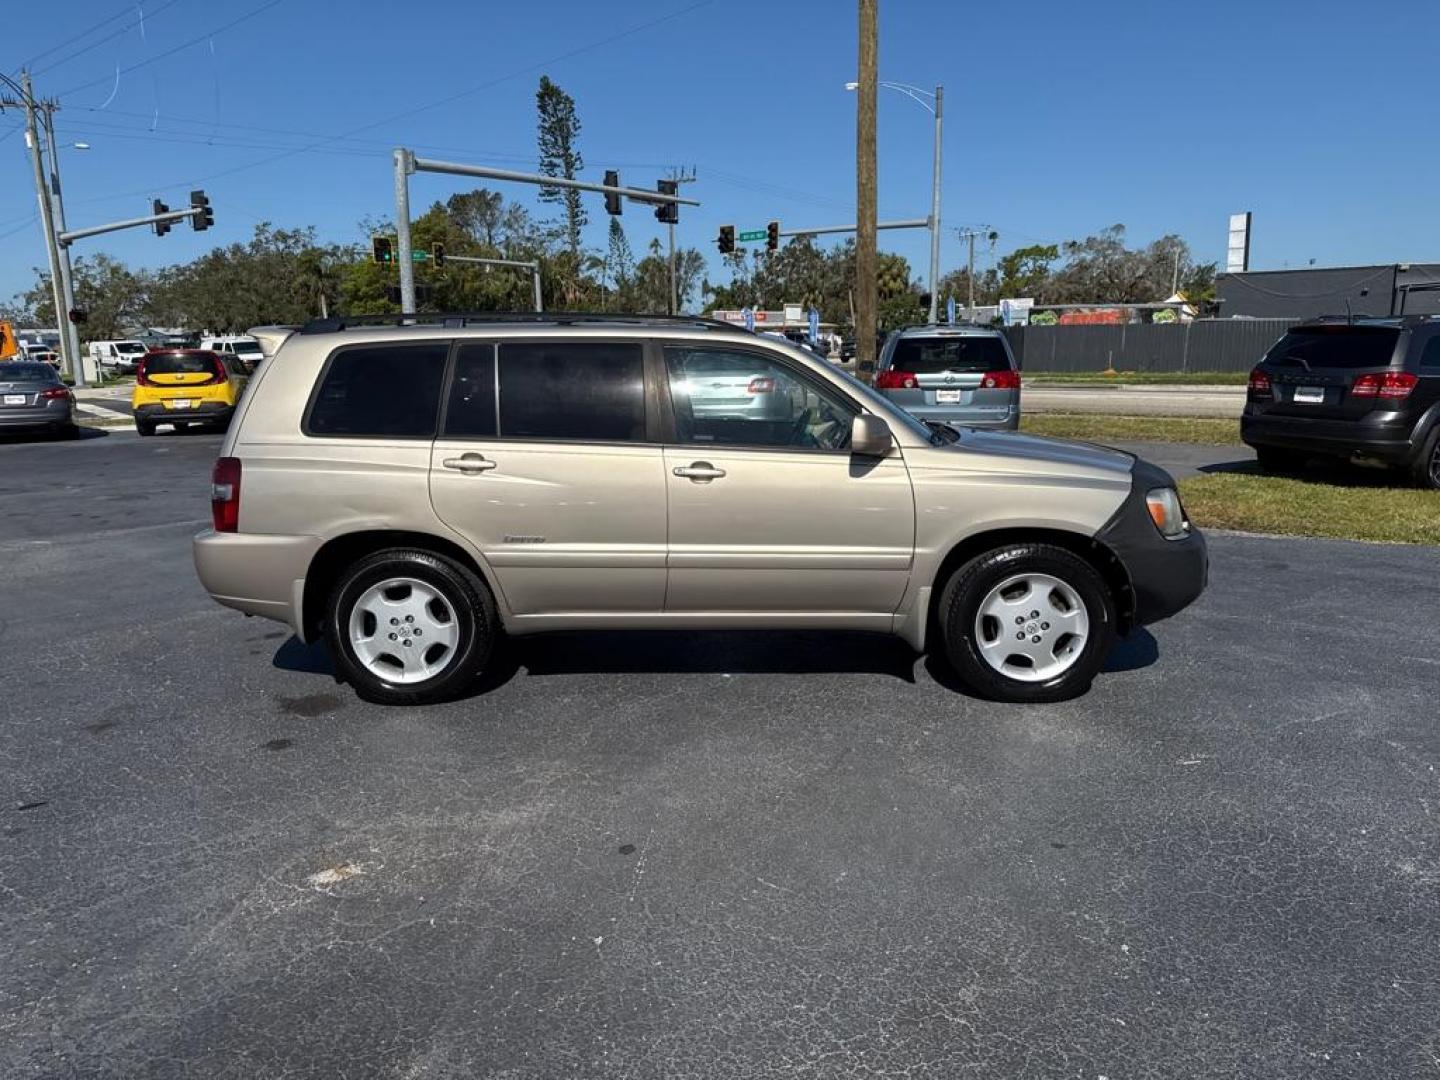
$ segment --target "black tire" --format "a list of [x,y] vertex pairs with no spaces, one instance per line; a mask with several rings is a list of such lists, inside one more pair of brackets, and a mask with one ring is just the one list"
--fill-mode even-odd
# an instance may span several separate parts
[[1271,473],[1292,473],[1302,468],[1306,461],[1305,456],[1295,451],[1272,447],[1257,447],[1255,451],[1258,465],[1263,471]]
[[[418,549],[388,549],[362,558],[341,572],[326,605],[324,628],[326,640],[339,672],[363,700],[390,705],[417,705],[449,700],[464,694],[487,665],[501,631],[493,597],[487,585],[469,569],[448,558]],[[367,589],[391,577],[414,578],[437,590],[457,624],[458,636],[452,658],[438,674],[419,682],[407,683],[390,681],[371,671],[356,655],[348,630],[353,609]]]
[[[1059,702],[1084,694],[1102,667],[1115,640],[1116,613],[1114,599],[1105,581],[1091,564],[1064,548],[1042,543],[1017,543],[990,550],[972,559],[953,572],[942,593],[938,610],[944,654],[964,682],[977,693],[993,700],[1017,703]],[[1054,677],[1040,682],[1010,677],[989,664],[980,652],[976,626],[981,604],[990,592],[1009,577],[1025,573],[1044,573],[1071,587],[1084,605],[1090,624],[1089,636],[1069,667]]]
[[135,423],[137,432],[140,436],[145,437],[154,436],[156,432],[156,427],[153,422],[142,420],[137,418]]
[[1440,491],[1440,424],[1437,424],[1423,443],[1421,452],[1417,459],[1413,469],[1413,477],[1420,486]]

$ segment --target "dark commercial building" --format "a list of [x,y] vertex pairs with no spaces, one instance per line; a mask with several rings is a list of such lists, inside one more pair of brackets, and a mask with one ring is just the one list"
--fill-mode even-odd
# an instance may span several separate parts
[[1240,317],[1305,319],[1323,315],[1347,315],[1347,310],[1354,315],[1440,314],[1440,264],[1403,263],[1383,265],[1230,273],[1217,276],[1216,289],[1220,318]]
[[1352,315],[1440,315],[1440,265],[1429,262],[1394,262],[1383,266],[1312,266],[1291,271],[1247,271],[1242,274],[1219,274],[1215,280],[1215,297],[1220,303],[1220,318],[1312,318],[1318,315],[1345,315],[1347,300]]

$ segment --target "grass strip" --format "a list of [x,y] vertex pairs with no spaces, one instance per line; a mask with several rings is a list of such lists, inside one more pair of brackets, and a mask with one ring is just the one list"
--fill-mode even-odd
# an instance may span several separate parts
[[1440,492],[1412,487],[1396,487],[1397,475],[1356,470],[1290,477],[1243,471],[1214,473],[1181,481],[1179,487],[1188,514],[1200,526],[1271,534],[1440,545]]
[[1240,444],[1238,421],[1220,418],[1197,418],[1152,416],[1140,417],[1074,413],[1048,413],[1028,414],[1022,412],[1021,430],[1029,433],[1103,443],[1118,441],[1144,441],[1220,445]]

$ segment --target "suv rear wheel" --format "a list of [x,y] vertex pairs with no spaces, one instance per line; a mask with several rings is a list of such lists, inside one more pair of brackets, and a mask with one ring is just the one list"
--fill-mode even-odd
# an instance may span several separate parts
[[1091,565],[1067,549],[1040,543],[1019,543],[996,548],[969,561],[954,573],[941,596],[939,612],[947,657],[968,686],[991,699],[1010,702],[1049,702],[1065,700],[1085,692],[1107,657],[1115,636],[1115,606],[1106,583]]
[[1415,478],[1422,486],[1440,490],[1440,424],[1437,424],[1423,445],[1422,451],[1415,465]]
[[463,694],[485,667],[500,631],[491,591],[472,571],[451,560],[423,550],[393,548],[364,557],[343,571],[331,595],[326,616],[325,633],[332,655],[345,678],[365,700],[383,704],[422,704],[446,700]]

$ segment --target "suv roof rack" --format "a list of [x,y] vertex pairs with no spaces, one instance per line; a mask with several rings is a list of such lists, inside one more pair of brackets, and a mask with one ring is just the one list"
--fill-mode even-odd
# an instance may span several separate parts
[[719,329],[747,332],[744,326],[698,316],[573,312],[443,312],[373,315],[346,315],[312,319],[299,329],[302,334],[334,333],[350,328],[419,325],[453,329],[494,324],[576,325],[577,324],[683,326],[706,329]]

